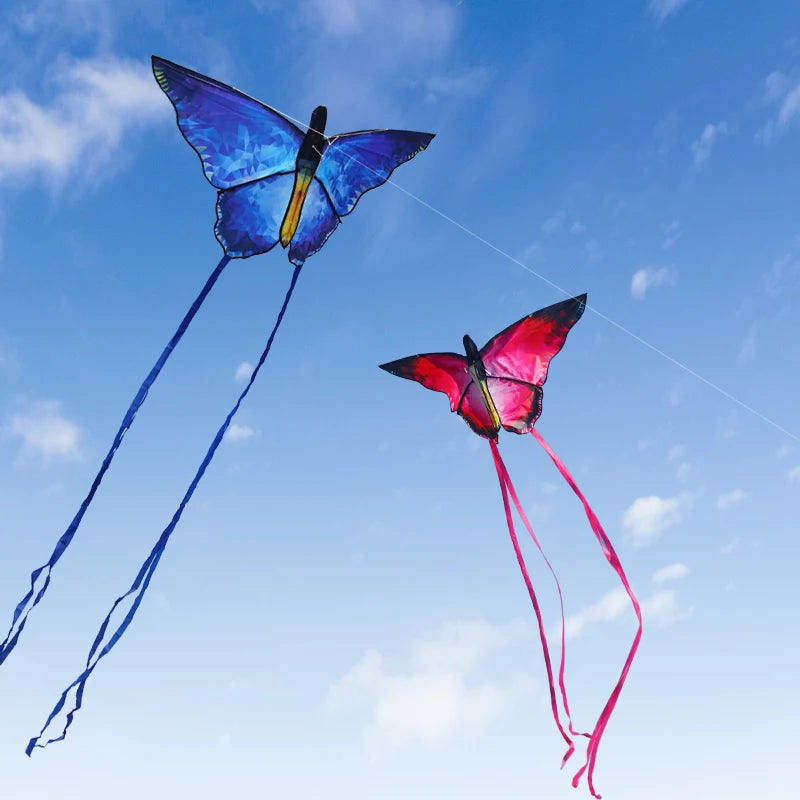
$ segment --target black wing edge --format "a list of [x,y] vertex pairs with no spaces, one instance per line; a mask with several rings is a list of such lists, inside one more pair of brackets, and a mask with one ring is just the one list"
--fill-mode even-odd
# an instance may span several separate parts
[[587,300],[587,292],[535,311],[521,318],[491,337],[480,350],[481,354],[488,349],[495,340],[526,319],[542,316],[566,316],[569,321],[568,329],[572,328],[582,316],[586,308]]

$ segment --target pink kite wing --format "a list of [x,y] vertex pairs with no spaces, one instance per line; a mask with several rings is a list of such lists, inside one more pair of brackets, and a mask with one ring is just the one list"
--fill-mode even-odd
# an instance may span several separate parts
[[481,350],[480,354],[489,376],[511,378],[538,386],[545,382],[550,360],[563,346],[570,329],[585,311],[586,293],[537,311],[516,322],[492,338]]
[[381,365],[380,368],[397,376],[417,381],[427,388],[445,393],[449,397],[452,411],[456,411],[466,388],[472,380],[467,370],[467,361],[464,356],[453,353],[433,353],[411,356]]
[[483,437],[492,440],[497,438],[497,428],[493,422],[488,411],[479,387],[476,383],[471,381],[463,395],[456,411],[467,423],[474,432]]
[[502,426],[505,430],[519,434],[530,432],[542,411],[542,398],[543,392],[540,386],[512,379],[487,377],[487,386],[499,414]]

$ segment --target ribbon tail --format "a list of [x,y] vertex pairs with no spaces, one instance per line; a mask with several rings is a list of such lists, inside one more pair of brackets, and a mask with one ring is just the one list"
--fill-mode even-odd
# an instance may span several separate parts
[[[39,734],[31,739],[26,748],[26,753],[29,757],[35,748],[44,748],[49,744],[64,739],[76,713],[81,707],[87,681],[98,664],[113,648],[126,631],[137,611],[168,542],[172,534],[221,442],[232,420],[254,383],[271,349],[273,341],[282,321],[300,273],[300,267],[296,267],[282,305],[265,347],[253,371],[247,384],[216,434],[177,509],[142,566],[128,591],[117,599],[101,625],[90,650],[84,671],[65,689],[47,719]],[[49,725],[64,707],[68,695],[74,687],[76,691],[75,704],[68,713],[64,727],[60,735],[45,742],[40,742]],[[106,644],[100,649],[113,614],[121,602],[134,594],[134,599],[123,620]]]
[[[554,580],[559,598],[561,619],[560,630],[560,644],[561,648],[559,672],[559,689],[561,693],[562,701],[567,718],[570,735],[590,738],[591,734],[577,731],[573,727],[565,683],[566,641],[565,630],[565,615],[562,589],[553,566],[547,557],[524,511],[504,463],[501,460],[500,464],[503,472],[503,477],[514,505],[519,515],[547,566]],[[564,757],[562,761],[562,768],[574,751],[572,747]]]
[[[151,387],[219,277],[231,259],[224,255],[198,295],[138,390],[125,415],[110,447],[85,497],[70,524],[58,540],[49,560],[31,573],[29,590],[15,608],[8,634],[0,646],[0,665],[4,662],[15,647],[23,631],[29,614],[45,595],[50,582],[52,570],[72,541],[127,431],[131,426]],[[37,593],[37,583],[43,574],[45,578]]]
[[574,750],[573,741],[563,728],[558,711],[557,699],[549,650],[540,608],[521,550],[514,527],[506,482],[506,478],[508,474],[499,452],[496,439],[491,439],[490,445],[499,481],[508,528],[515,554],[535,612],[548,680],[552,713],[557,727],[569,749],[562,762],[562,766]]
[[596,515],[564,464],[534,427],[530,432],[551,458],[557,468],[582,503],[590,525],[608,562],[616,572],[629,597],[637,619],[637,630],[619,678],[596,723],[588,745],[585,765],[574,775],[572,782],[573,787],[577,787],[582,774],[587,771],[587,781],[591,794],[599,800],[601,796],[596,792],[593,783],[593,776],[599,744],[618,699],[641,640],[643,627],[640,605],[629,583],[615,549]]

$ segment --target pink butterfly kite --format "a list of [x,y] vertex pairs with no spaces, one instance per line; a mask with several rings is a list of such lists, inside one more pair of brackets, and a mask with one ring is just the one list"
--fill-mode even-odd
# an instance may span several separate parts
[[[450,352],[415,355],[381,365],[383,369],[397,376],[417,381],[427,388],[446,393],[452,407],[479,436],[488,439],[499,481],[508,528],[515,553],[536,615],[549,686],[552,712],[557,727],[568,746],[562,766],[575,750],[572,736],[582,735],[588,738],[586,761],[573,777],[572,784],[575,788],[585,771],[592,796],[600,798],[593,785],[593,775],[599,743],[623,686],[641,639],[642,631],[641,610],[612,544],[595,514],[564,464],[534,427],[542,409],[542,387],[547,377],[550,361],[561,349],[571,328],[581,318],[586,306],[586,293],[532,313],[497,334],[480,351],[468,334],[463,337],[465,355]],[[498,436],[501,428],[516,434],[530,433],[545,450],[583,505],[587,518],[606,558],[619,577],[631,601],[638,623],[637,631],[620,675],[591,733],[578,734],[573,728],[564,679],[565,663],[565,631],[563,598],[558,580],[524,512],[498,448]],[[566,721],[566,731],[560,717],[552,667],[540,608],[515,532],[509,496],[554,578],[561,606],[561,649],[558,684]]]

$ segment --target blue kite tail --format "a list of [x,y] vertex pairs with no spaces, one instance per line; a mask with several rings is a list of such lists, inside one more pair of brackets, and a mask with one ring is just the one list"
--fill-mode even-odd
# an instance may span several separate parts
[[[100,660],[111,651],[122,636],[135,615],[171,535],[179,521],[186,506],[190,500],[222,440],[232,420],[253,384],[270,351],[274,338],[281,323],[295,287],[301,269],[298,265],[294,271],[291,282],[264,350],[247,384],[216,434],[205,456],[171,520],[160,536],[152,551],[144,562],[129,590],[115,601],[110,612],[105,618],[91,647],[84,670],[63,692],[38,736],[31,739],[26,748],[26,754],[30,757],[35,747],[44,748],[49,744],[64,739],[76,712],[81,707],[86,683]],[[75,704],[68,713],[62,733],[42,744],[38,743],[57,714],[63,709],[69,692],[77,686]],[[121,602],[135,593],[135,597],[123,621],[95,658],[97,652],[104,638],[114,612]]]
[[[127,431],[131,426],[138,411],[146,399],[149,390],[227,264],[231,258],[225,254],[208,279],[142,384],[127,411],[86,497],[81,504],[74,518],[59,539],[47,563],[32,572],[30,580],[30,589],[16,607],[7,636],[0,646],[0,666],[16,646],[30,613],[43,597],[49,585],[53,568],[72,541],[87,510]],[[36,585],[43,574],[45,579],[37,594]]]

